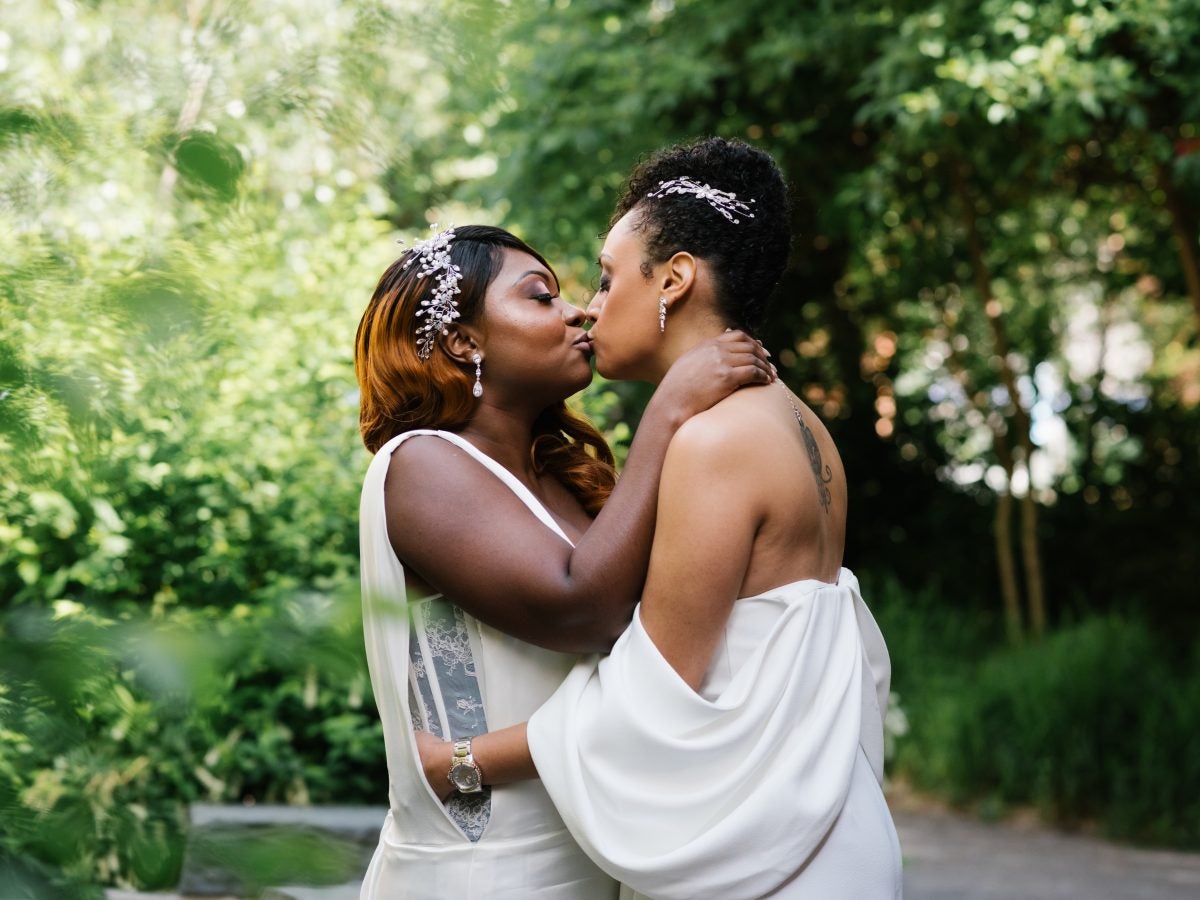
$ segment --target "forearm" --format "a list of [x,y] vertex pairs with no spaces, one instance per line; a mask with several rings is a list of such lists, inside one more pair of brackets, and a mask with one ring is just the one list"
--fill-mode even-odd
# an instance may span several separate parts
[[[480,735],[471,740],[471,752],[485,785],[492,786],[537,778],[537,773],[528,749],[525,723]],[[444,741],[427,732],[419,731],[415,735],[423,770],[427,781],[437,796],[443,801],[455,791],[448,777],[453,763],[453,742]]]
[[578,623],[596,639],[595,649],[606,650],[628,623],[634,605],[640,597],[653,538],[659,483],[664,459],[672,438],[686,417],[678,404],[657,395],[648,404],[630,449],[622,475],[603,509],[569,556],[567,578],[571,607],[586,618]]
[[528,746],[526,722],[500,730],[481,735],[472,740],[472,752],[482,771],[484,783],[488,785],[497,785],[538,778]]

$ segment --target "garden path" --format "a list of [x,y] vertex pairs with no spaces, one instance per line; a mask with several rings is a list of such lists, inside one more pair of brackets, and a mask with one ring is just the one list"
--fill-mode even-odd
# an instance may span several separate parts
[[905,900],[1186,900],[1200,899],[1200,854],[1134,848],[1079,834],[1064,833],[1033,822],[1017,821],[986,823],[979,818],[926,805],[915,808],[912,803],[893,803],[904,859]]
[[[1195,900],[1200,897],[1200,854],[1153,850],[1120,845],[1088,835],[1066,833],[1048,828],[1025,815],[994,824],[922,799],[898,788],[889,795],[904,853],[905,900],[1164,900]],[[310,808],[303,810],[303,823],[346,836],[350,831],[360,835],[365,824],[382,820],[383,809]],[[357,883],[327,888],[275,888],[263,895],[270,900],[353,900],[359,892]],[[112,890],[107,900],[189,900],[185,894],[143,894]],[[221,819],[223,809],[238,812],[237,808],[205,807],[204,816]],[[275,815],[288,819],[286,808],[275,807]]]

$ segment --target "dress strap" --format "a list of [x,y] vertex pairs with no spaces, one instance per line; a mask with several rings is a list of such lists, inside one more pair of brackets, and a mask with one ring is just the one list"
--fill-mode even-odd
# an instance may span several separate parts
[[436,436],[461,448],[489,470],[516,494],[539,520],[569,544],[575,546],[546,508],[519,479],[501,464],[484,453],[458,434],[442,430],[418,429],[401,433],[389,441],[377,452],[390,455],[404,440],[419,435]]

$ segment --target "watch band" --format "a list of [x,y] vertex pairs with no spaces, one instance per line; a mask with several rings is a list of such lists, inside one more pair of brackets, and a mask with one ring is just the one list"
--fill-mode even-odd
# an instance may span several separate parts
[[447,777],[451,784],[458,792],[466,794],[477,793],[482,790],[483,773],[474,758],[471,749],[471,738],[455,740],[453,747],[451,766]]

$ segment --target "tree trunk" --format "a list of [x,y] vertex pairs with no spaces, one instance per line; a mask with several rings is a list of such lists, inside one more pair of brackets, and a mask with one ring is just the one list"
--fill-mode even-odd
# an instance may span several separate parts
[[1005,614],[1006,631],[1011,642],[1017,643],[1022,640],[1024,632],[1012,537],[1012,496],[1011,487],[1013,471],[1013,461],[1006,437],[998,422],[993,427],[994,448],[1002,466],[1006,471],[1009,483],[1007,489],[998,493],[994,521],[994,531],[996,560]]
[[1173,233],[1175,237],[1187,288],[1197,320],[1197,326],[1200,330],[1200,255],[1197,251],[1197,227],[1190,210],[1180,196],[1171,174],[1169,165],[1160,163],[1157,167],[1157,180],[1165,195],[1165,205],[1170,215]]
[[[1027,473],[1031,476],[1031,462],[1033,450],[1029,415],[1022,405],[1014,373],[1008,359],[1009,345],[997,302],[991,289],[990,273],[987,267],[972,194],[968,187],[964,164],[954,167],[954,177],[968,239],[968,248],[975,288],[984,306],[984,311],[992,333],[994,353],[998,360],[1000,378],[1010,397],[1012,429],[1022,453]],[[1046,619],[1044,583],[1037,532],[1037,511],[1031,479],[1021,505],[1021,542],[1031,626],[1034,634],[1039,636],[1043,633]],[[1015,467],[1008,467],[1010,494],[1012,487],[1012,477]]]
[[1020,501],[1021,517],[1021,540],[1029,613],[1030,630],[1035,637],[1041,637],[1045,632],[1046,618],[1043,574],[1041,568],[1040,555],[1037,537],[1037,508],[1033,497],[1032,474],[1027,458],[1025,465],[1031,483]]
[[993,434],[993,450],[1008,479],[1005,489],[996,493],[996,505],[993,526],[995,556],[1005,617],[1006,632],[1011,643],[1019,643],[1024,635],[1020,594],[1017,578],[1012,535],[1012,499],[1011,486],[1014,470],[1014,461],[1007,439],[1004,420],[999,413],[979,409],[971,399],[975,392],[969,373],[951,343],[947,362],[951,372],[961,385],[970,407],[980,412],[985,418]]

